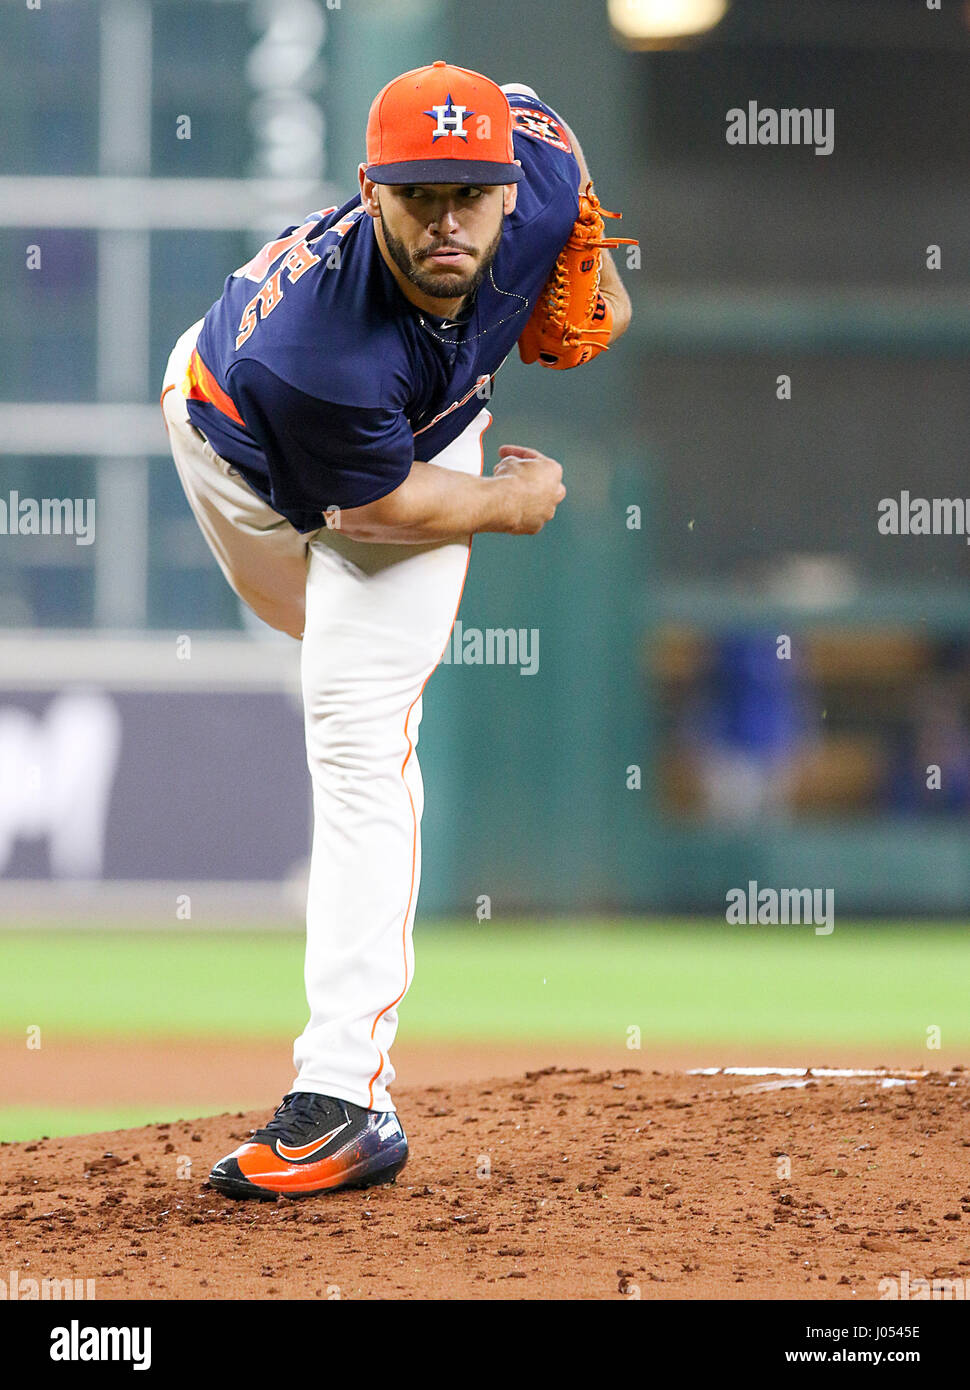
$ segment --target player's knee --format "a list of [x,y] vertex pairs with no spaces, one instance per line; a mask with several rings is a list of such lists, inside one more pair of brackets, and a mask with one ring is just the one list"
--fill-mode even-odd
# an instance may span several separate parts
[[[328,708],[310,704],[307,748],[310,764],[337,770],[342,778],[372,780],[387,776],[399,781],[401,767],[409,752],[409,738],[404,729],[404,717],[392,720],[377,717],[365,708]],[[411,730],[412,739],[417,730]]]
[[284,605],[273,602],[260,593],[236,582],[232,584],[238,596],[252,613],[269,627],[296,640],[302,640],[305,626],[305,607],[301,604]]

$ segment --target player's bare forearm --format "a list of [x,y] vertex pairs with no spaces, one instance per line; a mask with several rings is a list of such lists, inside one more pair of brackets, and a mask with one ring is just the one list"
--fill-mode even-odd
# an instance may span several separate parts
[[415,461],[406,480],[395,491],[370,504],[340,512],[340,530],[352,539],[369,543],[421,544],[462,539],[473,533],[535,534],[551,519],[566,490],[561,484],[562,471],[559,463],[526,446],[502,445],[492,477],[474,476],[421,461]]
[[[632,304],[609,250],[605,248],[602,253],[599,291],[608,302],[613,313],[613,321],[610,343],[614,342],[626,332],[632,317]],[[584,191],[591,178],[584,154],[575,134],[563,120],[563,125],[571,143],[580,171],[579,191]]]
[[513,498],[507,484],[501,478],[472,476],[420,461],[415,461],[406,480],[391,493],[373,503],[341,512],[340,530],[354,540],[375,543],[416,544],[452,540],[482,530],[504,530],[512,522]]
[[609,303],[613,313],[613,321],[610,342],[614,342],[626,332],[632,318],[632,303],[618,272],[609,250],[604,249],[602,255],[599,291]]

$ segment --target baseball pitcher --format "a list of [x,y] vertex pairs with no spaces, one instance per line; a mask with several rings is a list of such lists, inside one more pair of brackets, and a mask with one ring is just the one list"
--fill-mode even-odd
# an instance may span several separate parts
[[523,360],[558,369],[584,365],[627,329],[631,305],[610,258],[600,209],[581,150],[565,122],[527,86],[500,87],[481,74],[439,61],[388,82],[370,108],[358,195],[341,207],[314,211],[229,275],[219,301],[176,342],[163,382],[162,405],[174,460],[190,506],[230,586],[262,620],[302,642],[302,684],[314,823],[307,909],[305,980],[310,1017],[294,1048],[295,1081],[269,1123],[212,1168],[210,1184],[231,1196],[275,1198],[392,1181],[407,1160],[407,1140],[388,1091],[395,1075],[389,1056],[401,1003],[413,977],[412,931],[420,879],[423,790],[416,752],[424,686],[445,650],[457,612],[475,532],[536,535],[565,496],[560,464],[533,447],[504,443],[490,476],[483,473],[483,438],[494,377],[516,344]]

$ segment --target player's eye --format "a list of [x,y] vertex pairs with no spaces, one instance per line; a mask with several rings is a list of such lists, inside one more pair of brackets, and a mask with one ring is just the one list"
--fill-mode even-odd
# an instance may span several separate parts
[[[407,199],[414,199],[426,196],[427,190],[422,186],[402,186],[402,196]],[[473,200],[482,196],[484,190],[478,186],[462,186],[459,195],[469,200]]]

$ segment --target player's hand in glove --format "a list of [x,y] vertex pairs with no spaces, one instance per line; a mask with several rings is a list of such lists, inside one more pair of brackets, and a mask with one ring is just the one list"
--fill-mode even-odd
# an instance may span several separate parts
[[493,475],[516,480],[517,510],[507,530],[512,534],[537,534],[554,515],[556,508],[566,495],[566,490],[562,483],[562,467],[558,462],[527,446],[504,444],[498,450],[500,457],[493,469]]
[[606,211],[602,207],[589,180],[584,193],[579,193],[579,213],[569,238],[558,258],[518,342],[520,357],[527,364],[539,361],[543,366],[562,370],[585,364],[600,352],[607,350],[613,328],[613,313],[609,302],[599,291],[603,249],[626,244],[638,244],[634,238],[606,238],[603,218],[619,218],[622,214]]

